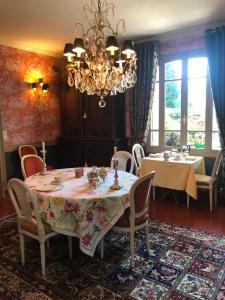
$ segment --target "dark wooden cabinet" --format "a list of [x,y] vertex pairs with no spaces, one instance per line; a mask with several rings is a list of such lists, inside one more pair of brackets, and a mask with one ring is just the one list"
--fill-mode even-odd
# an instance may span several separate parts
[[107,104],[105,108],[100,108],[98,104],[99,100],[99,97],[79,93],[75,88],[69,88],[68,86],[62,91],[61,102],[61,111],[62,133],[59,139],[60,147],[60,161],[61,167],[71,167],[82,166],[86,163],[90,166],[94,165],[101,166],[109,166],[113,152],[113,147],[116,146],[120,149],[126,149],[127,145],[127,140],[125,136],[125,95],[121,94],[107,98]]

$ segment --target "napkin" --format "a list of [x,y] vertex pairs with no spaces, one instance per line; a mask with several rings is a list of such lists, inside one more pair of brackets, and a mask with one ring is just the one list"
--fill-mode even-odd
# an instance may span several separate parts
[[151,158],[161,158],[161,154],[159,153],[150,153],[149,156]]

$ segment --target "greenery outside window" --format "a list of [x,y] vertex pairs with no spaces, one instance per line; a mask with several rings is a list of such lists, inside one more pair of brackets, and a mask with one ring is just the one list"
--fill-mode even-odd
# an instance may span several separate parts
[[191,145],[192,153],[202,155],[213,155],[217,153],[214,150],[220,149],[218,129],[208,76],[208,61],[205,53],[202,51],[200,52],[184,53],[179,55],[167,56],[161,58],[157,74],[152,112],[150,138],[151,152],[155,151],[159,152],[171,147],[180,147],[188,144]]

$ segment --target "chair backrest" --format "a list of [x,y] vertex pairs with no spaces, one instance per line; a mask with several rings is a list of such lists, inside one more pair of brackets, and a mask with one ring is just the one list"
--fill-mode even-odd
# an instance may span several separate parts
[[128,162],[130,162],[130,166],[129,173],[133,173],[134,165],[134,159],[131,153],[130,153],[126,151],[117,151],[113,156],[111,160],[111,167],[113,167],[113,158],[117,158],[118,160],[118,170],[128,171],[127,170],[127,166]]
[[152,171],[144,176],[138,178],[132,185],[129,193],[130,205],[130,225],[134,227],[135,221],[135,219],[139,218],[143,216],[149,212],[149,206],[150,196],[152,181],[154,177],[156,172]]
[[18,150],[20,158],[20,160],[23,156],[31,154],[36,155],[37,155],[37,151],[35,147],[31,145],[23,145],[19,146]]
[[43,162],[42,158],[36,155],[26,155],[22,157],[21,162],[21,167],[24,178],[25,179],[30,176],[42,171],[43,171]]
[[213,181],[217,178],[218,174],[222,159],[222,151],[219,151],[216,158],[213,168],[212,175],[211,174],[212,180]]
[[15,209],[18,219],[19,225],[24,221],[29,221],[33,223],[34,222],[33,218],[35,218],[35,226],[36,224],[38,230],[38,234],[45,234],[45,232],[43,224],[41,220],[39,212],[38,199],[38,194],[32,193],[31,190],[30,191],[22,180],[15,178],[13,178],[8,181],[8,192],[11,200]]
[[143,149],[141,145],[139,144],[134,144],[132,148],[132,154],[134,158],[136,171],[136,174],[138,174],[138,171],[140,168],[142,158],[146,157],[145,156],[144,150]]

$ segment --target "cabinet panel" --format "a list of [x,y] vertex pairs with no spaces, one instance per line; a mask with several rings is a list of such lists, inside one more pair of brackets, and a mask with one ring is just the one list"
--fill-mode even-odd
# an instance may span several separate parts
[[60,139],[60,164],[61,168],[66,168],[75,167],[84,166],[85,160],[84,149],[84,145],[82,141],[77,141],[62,139]]
[[82,136],[83,134],[83,102],[81,94],[77,92],[78,91],[74,88],[68,88],[63,94],[61,104],[61,112],[62,128],[62,132],[63,136]]
[[107,138],[111,138],[112,136],[112,103],[111,99],[107,99],[107,103],[106,107],[102,108],[99,107],[98,103],[101,99],[97,96],[85,96],[85,105],[87,117],[85,120],[85,132],[86,132],[85,136],[88,138],[98,138],[102,139]]
[[113,143],[107,142],[109,143],[93,142],[86,142],[85,145],[85,151],[86,159],[88,166],[90,166],[97,165],[98,167],[105,166],[105,167],[110,166],[111,158],[113,154]]

